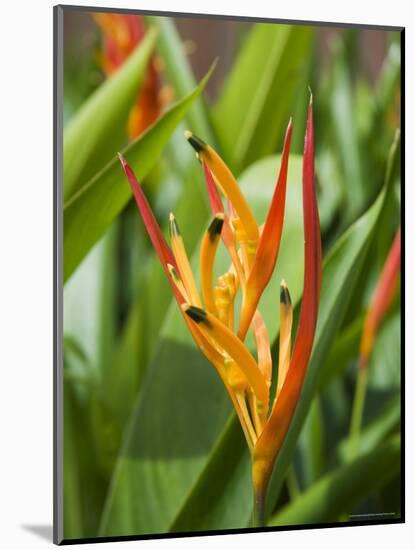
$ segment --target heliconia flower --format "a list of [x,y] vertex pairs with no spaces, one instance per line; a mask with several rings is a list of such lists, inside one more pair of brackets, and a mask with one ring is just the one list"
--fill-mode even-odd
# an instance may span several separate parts
[[[146,229],[167,275],[176,300],[197,346],[216,369],[227,390],[239,419],[251,454],[255,517],[258,525],[262,520],[266,491],[272,469],[287,432],[299,398],[311,353],[316,328],[321,280],[321,239],[314,181],[314,145],[312,105],[311,99],[308,112],[303,161],[303,186],[304,250],[305,259],[303,296],[295,344],[291,353],[293,309],[287,283],[282,280],[280,290],[280,313],[279,366],[273,365],[268,329],[258,308],[261,296],[272,275],[277,259],[283,226],[292,122],[288,124],[276,187],[264,225],[259,226],[234,177],[220,156],[207,144],[190,132],[186,132],[186,138],[196,151],[203,168],[213,217],[202,239],[200,253],[201,293],[190,264],[178,223],[173,214],[169,216],[170,248],[165,240],[140,186],[125,159],[120,155],[121,163],[130,184]],[[230,264],[228,270],[221,274],[215,285],[214,268],[215,257],[221,238],[229,254]],[[248,329],[252,330],[256,344],[256,355],[252,354],[244,343]],[[242,307],[238,324],[235,319],[235,298],[239,290],[242,294]],[[275,395],[271,403],[271,385],[273,373],[277,379]]]
[[401,247],[401,233],[399,227],[396,234],[373,294],[365,319],[360,346],[360,350],[359,369],[365,369],[368,367],[370,356],[378,329],[392,301],[400,271]]
[[[113,74],[124,62],[145,36],[146,30],[142,16],[114,13],[96,13],[92,15],[102,32],[102,49],[99,55],[99,59],[102,69],[107,77]],[[130,112],[127,129],[130,139],[138,136],[157,119],[164,106],[171,101],[172,92],[170,87],[162,85],[160,75],[160,59],[154,54],[150,60],[145,78],[135,104]]]

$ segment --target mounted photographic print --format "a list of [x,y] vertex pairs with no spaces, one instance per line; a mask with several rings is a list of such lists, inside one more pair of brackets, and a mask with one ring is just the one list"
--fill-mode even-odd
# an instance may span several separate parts
[[404,30],[398,28],[110,9],[57,6],[55,12],[55,456],[54,540],[57,544],[336,526],[404,522],[402,403],[403,360],[401,240],[404,235],[401,172],[402,89]]

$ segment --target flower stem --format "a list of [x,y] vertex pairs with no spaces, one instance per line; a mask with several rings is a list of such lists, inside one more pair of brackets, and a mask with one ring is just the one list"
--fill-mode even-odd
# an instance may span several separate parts
[[253,496],[254,498],[253,514],[252,519],[252,527],[261,527],[265,526],[265,503],[266,491],[261,489],[257,491],[254,486]]
[[350,427],[348,449],[348,458],[353,459],[356,455],[358,451],[361,428],[365,402],[367,388],[368,368],[360,368],[358,372],[354,397]]

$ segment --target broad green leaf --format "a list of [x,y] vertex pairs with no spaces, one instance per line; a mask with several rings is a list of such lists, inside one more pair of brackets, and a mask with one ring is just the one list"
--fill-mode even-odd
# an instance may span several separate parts
[[[235,521],[235,509],[250,511],[252,503],[251,487],[246,478],[246,473],[250,468],[250,458],[248,449],[237,418],[235,414],[231,414],[223,432],[209,455],[209,459],[170,526],[169,531],[174,532],[184,532],[194,530],[196,525],[198,530],[209,530],[214,525],[231,528],[236,526]],[[224,491],[228,495],[226,499],[218,498]]]
[[213,121],[221,150],[232,168],[237,172],[259,158],[273,153],[281,143],[288,120],[294,108],[298,85],[307,66],[307,58],[313,49],[313,29],[309,27],[297,27],[286,25],[260,23],[254,26],[247,37],[230,74],[225,83],[223,92],[213,112]]
[[[268,522],[268,526],[283,526],[338,521],[342,513],[350,514],[354,506],[365,497],[385,486],[390,481],[399,474],[401,445],[399,436],[395,436],[385,443],[347,465],[342,466],[325,476],[292,503],[283,508],[270,518]],[[353,516],[349,519],[353,522]]]
[[117,150],[121,149],[125,142],[126,134],[126,125],[129,112],[139,91],[147,69],[148,61],[155,43],[156,32],[150,28],[143,40],[137,47],[120,69],[110,78],[103,83],[84,103],[70,121],[64,134],[63,168],[64,190],[64,200],[66,201],[92,177],[107,164]]
[[[193,344],[177,306],[173,302],[164,326],[158,348],[146,379],[114,478],[101,527],[101,534],[161,532],[180,527],[184,521],[197,522],[198,517],[183,518],[180,509],[188,509],[187,499],[204,484],[203,471],[221,468],[218,463],[210,464],[209,455],[222,447],[217,438],[224,437],[222,431],[231,409],[229,399],[216,374]],[[269,323],[271,339],[276,337],[278,325],[279,284],[282,277],[287,277],[294,300],[298,300],[302,289],[302,255],[297,256],[293,262],[292,249],[302,249],[303,237],[301,207],[301,158],[291,157],[289,166],[286,222],[284,228],[277,271],[273,278],[273,291],[270,296],[264,297],[263,314]],[[280,162],[277,158],[265,159],[249,169],[241,178],[241,188],[248,199],[259,221],[263,222],[274,187]],[[210,509],[219,522],[222,516],[221,526],[239,527],[241,523],[233,518],[243,510],[247,522],[251,509],[247,492],[243,508],[239,490],[247,491],[245,485],[235,471],[230,485],[234,486],[235,502],[223,516],[218,508]],[[232,451],[228,459],[238,465],[238,473],[246,472],[250,461],[239,457],[241,431],[239,425],[231,423],[227,432],[236,445],[223,444]],[[212,493],[225,485],[223,476],[215,479]],[[188,231],[191,231],[191,220],[186,232],[181,225],[181,218],[176,216],[186,245]],[[229,260],[224,253],[217,263],[222,262],[222,269],[228,269]],[[199,249],[192,262],[197,266]],[[211,517],[206,514],[206,524],[211,523]]]
[[[116,155],[107,166],[83,187],[65,204],[64,211],[64,280],[66,281],[76,268],[93,245],[105,231],[131,198],[132,194]],[[176,126],[186,114],[193,102],[201,93],[211,73],[213,67],[194,91],[170,108],[155,124],[140,137],[125,149],[124,155],[135,170],[139,179],[143,180],[157,160]]]
[[299,439],[299,448],[301,452],[301,463],[302,479],[304,487],[308,487],[314,483],[321,475],[323,471],[325,451],[324,446],[324,417],[321,402],[319,396],[316,396],[311,405]]

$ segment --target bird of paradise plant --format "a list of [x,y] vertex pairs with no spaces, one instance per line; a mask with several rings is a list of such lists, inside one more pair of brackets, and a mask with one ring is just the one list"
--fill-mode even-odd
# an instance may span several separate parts
[[[136,47],[143,39],[146,33],[144,18],[140,16],[116,13],[95,13],[94,18],[102,33],[102,48],[99,54],[99,59],[102,69],[107,77],[111,76],[126,60]],[[171,88],[162,85],[160,74],[161,70],[161,61],[154,53],[150,60],[144,83],[130,114],[127,126],[128,135],[132,139],[138,136],[158,118],[162,109],[171,100]]]
[[[275,460],[282,446],[299,399],[311,352],[316,328],[321,280],[321,240],[314,180],[314,138],[312,104],[311,98],[308,111],[303,160],[304,256],[305,260],[303,296],[295,342],[291,353],[293,309],[287,283],[282,280],[280,290],[280,330],[278,368],[272,361],[268,329],[258,307],[261,296],[271,277],[277,260],[283,227],[292,124],[290,119],[286,133],[278,179],[265,223],[260,228],[232,173],[214,149],[190,132],[185,134],[203,167],[213,218],[202,240],[200,254],[201,292],[199,292],[177,221],[172,213],[169,220],[171,249],[165,240],[140,185],[127,161],[119,155],[147,231],[167,276],[176,300],[197,346],[216,369],[228,393],[240,422],[251,454],[254,501],[253,523],[256,527],[264,523],[266,493]],[[214,282],[214,261],[220,238],[228,251],[231,267]],[[253,331],[257,349],[255,358],[244,342],[249,329]],[[235,313],[235,298],[239,290],[242,294],[242,304],[238,322]],[[273,374],[276,381],[275,395],[270,394]],[[222,196],[228,201],[226,211],[223,205]]]

